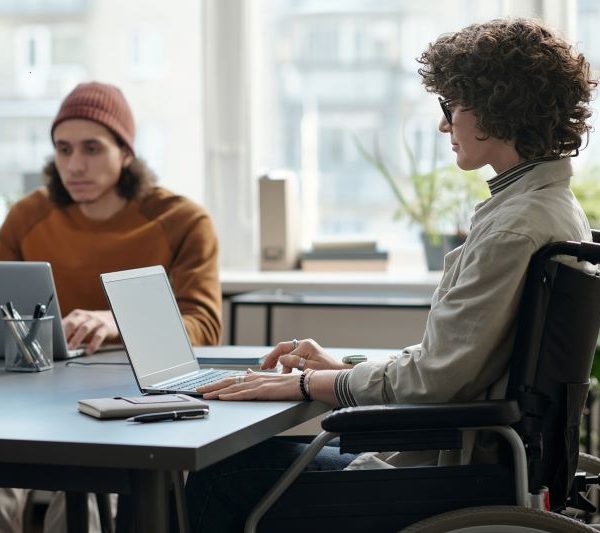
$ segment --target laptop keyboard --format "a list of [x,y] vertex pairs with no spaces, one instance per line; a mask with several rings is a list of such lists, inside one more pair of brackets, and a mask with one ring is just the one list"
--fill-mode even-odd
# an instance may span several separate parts
[[246,372],[231,370],[224,370],[210,369],[203,373],[171,384],[169,384],[169,389],[186,390],[194,390],[198,387],[214,382],[226,377],[243,374]]

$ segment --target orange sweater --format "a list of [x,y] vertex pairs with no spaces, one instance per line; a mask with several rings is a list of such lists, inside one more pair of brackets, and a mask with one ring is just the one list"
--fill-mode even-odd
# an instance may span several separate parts
[[108,308],[99,279],[100,273],[162,264],[168,274],[191,341],[193,345],[218,344],[221,332],[221,293],[218,275],[218,244],[212,223],[206,211],[189,200],[155,186],[142,200],[131,201],[111,219],[104,221],[91,220],[83,215],[76,204],[61,208],[50,202],[46,189],[39,189],[29,194],[13,206],[0,230],[0,260],[48,261],[52,267],[62,314],[66,315],[74,309],[103,310]]

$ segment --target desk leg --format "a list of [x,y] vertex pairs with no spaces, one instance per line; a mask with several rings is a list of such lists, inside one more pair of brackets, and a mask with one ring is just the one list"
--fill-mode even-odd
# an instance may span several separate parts
[[67,530],[68,533],[88,533],[88,520],[89,516],[88,509],[88,494],[84,492],[66,492]]
[[266,330],[265,339],[267,346],[273,346],[272,331],[272,310],[273,306],[270,304],[266,304]]
[[230,329],[229,334],[229,345],[235,345],[236,341],[236,330],[237,308],[237,304],[230,300],[229,326]]
[[111,495],[106,493],[96,493],[96,498],[98,509],[100,521],[100,528],[103,533],[115,533],[112,514],[111,505]]
[[169,527],[169,498],[170,476],[169,472],[163,471],[133,470],[132,474],[133,490],[132,489],[133,513],[136,532],[151,533],[168,533]]
[[177,521],[179,533],[189,533],[188,515],[185,491],[184,472],[176,471],[172,471],[171,474],[173,484],[175,504],[177,517]]
[[134,533],[133,527],[132,508],[132,500],[131,495],[119,494],[118,501],[115,529],[115,533]]

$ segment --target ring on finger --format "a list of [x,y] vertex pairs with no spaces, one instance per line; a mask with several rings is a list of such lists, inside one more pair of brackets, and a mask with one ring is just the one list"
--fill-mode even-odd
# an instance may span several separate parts
[[304,371],[305,366],[306,362],[306,359],[301,357],[298,364],[298,368],[300,371]]
[[295,338],[293,338],[291,342],[292,342],[292,351],[296,350],[299,344],[299,341]]
[[236,376],[235,377],[235,384],[239,384],[244,383],[245,379],[245,375],[238,375]]

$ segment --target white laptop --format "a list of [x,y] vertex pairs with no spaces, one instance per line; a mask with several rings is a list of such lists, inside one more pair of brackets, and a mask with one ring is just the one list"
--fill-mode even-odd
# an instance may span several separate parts
[[[46,314],[53,317],[53,356],[55,360],[65,359],[82,355],[85,349],[81,348],[72,350],[68,349],[62,326],[62,320],[58,298],[55,288],[50,264],[46,262],[6,261],[0,261],[0,303],[4,305],[10,300],[21,316],[32,315],[37,303],[46,304],[52,298]],[[0,356],[4,356],[4,336],[8,333],[4,325],[0,322]]]
[[144,268],[101,274],[100,278],[134,373],[140,391],[147,394],[178,393],[200,396],[195,390],[198,386],[213,382],[228,376],[243,374],[244,372],[222,369],[200,368],[193,351],[166,273],[161,265]]

